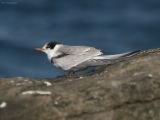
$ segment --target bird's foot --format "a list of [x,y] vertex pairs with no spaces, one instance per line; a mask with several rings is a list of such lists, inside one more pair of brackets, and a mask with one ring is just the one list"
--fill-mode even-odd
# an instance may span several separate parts
[[65,74],[66,77],[77,77],[77,75],[75,71],[73,71],[69,70],[71,71],[66,71]]

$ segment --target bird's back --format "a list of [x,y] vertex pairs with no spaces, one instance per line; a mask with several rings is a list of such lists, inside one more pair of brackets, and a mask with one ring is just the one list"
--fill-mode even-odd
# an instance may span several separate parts
[[61,52],[67,55],[64,56],[59,58],[53,58],[53,61],[56,66],[62,68],[64,70],[69,70],[88,60],[96,56],[98,56],[102,54],[102,52],[100,50],[93,47],[81,46],[72,46],[64,45],[58,50]]
[[100,49],[97,49],[93,47],[83,46],[74,46],[64,45],[58,50],[60,51],[67,54],[72,55],[86,55],[95,56],[103,54],[102,53]]

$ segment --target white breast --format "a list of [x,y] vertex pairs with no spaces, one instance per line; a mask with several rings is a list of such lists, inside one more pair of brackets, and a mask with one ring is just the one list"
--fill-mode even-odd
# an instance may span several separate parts
[[54,47],[54,49],[49,50],[51,49],[47,50],[46,49],[46,53],[47,55],[49,60],[51,60],[51,58],[56,57],[62,53],[59,51],[59,48],[63,45],[57,45]]

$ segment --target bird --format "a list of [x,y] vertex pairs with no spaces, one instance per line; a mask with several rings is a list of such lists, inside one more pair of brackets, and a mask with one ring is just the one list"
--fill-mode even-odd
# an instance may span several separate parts
[[51,41],[44,44],[45,45],[41,48],[35,48],[35,50],[46,53],[47,56],[49,61],[55,66],[65,71],[68,75],[73,74],[78,71],[81,70],[82,70],[88,67],[100,66],[104,65],[108,65],[112,63],[116,60],[120,58],[126,57],[138,52],[139,50],[137,51],[124,53],[120,54],[110,55],[104,55],[101,50],[94,47],[87,46],[81,45],[83,46],[76,46],[66,45],[60,42],[55,41]]

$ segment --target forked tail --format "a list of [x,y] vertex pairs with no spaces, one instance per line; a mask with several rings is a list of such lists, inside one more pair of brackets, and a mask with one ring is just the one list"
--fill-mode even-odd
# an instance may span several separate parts
[[85,61],[81,63],[77,66],[79,69],[79,66],[94,66],[107,65],[112,64],[119,61],[123,60],[123,58],[132,56],[137,53],[141,51],[139,50],[137,51],[131,52],[119,54],[111,55],[105,55],[97,56],[92,59]]
[[124,57],[128,57],[133,55],[141,51],[142,50],[136,50],[138,51],[124,53],[120,54],[111,55],[107,55],[97,56],[93,58],[96,60],[100,60],[103,59],[101,60],[106,59],[111,60],[120,58]]

